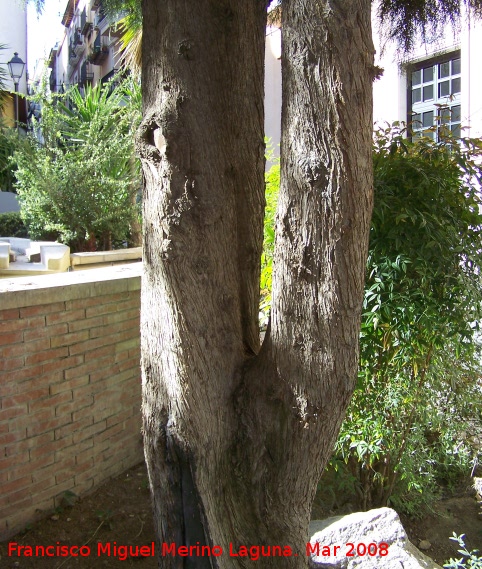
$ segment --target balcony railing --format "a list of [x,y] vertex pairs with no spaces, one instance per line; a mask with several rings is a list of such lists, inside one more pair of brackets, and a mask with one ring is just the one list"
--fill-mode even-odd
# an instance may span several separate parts
[[105,62],[109,55],[109,46],[102,42],[102,36],[99,32],[92,46],[92,50],[88,57],[89,62],[94,65],[101,65]]
[[81,67],[79,81],[78,83],[80,87],[84,87],[88,84],[92,84],[94,76],[93,70],[91,68],[88,62],[86,61],[85,60]]
[[[84,36],[88,34],[92,29],[93,25],[92,21],[90,21],[90,16],[88,19],[87,15],[86,8],[84,8],[81,14],[80,23],[81,23],[80,28],[81,32]],[[89,13],[90,15],[90,10]]]

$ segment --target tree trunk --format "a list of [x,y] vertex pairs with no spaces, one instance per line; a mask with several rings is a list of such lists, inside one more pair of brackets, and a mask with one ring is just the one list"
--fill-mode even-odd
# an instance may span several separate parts
[[256,567],[307,567],[305,548],[311,504],[319,477],[331,451],[355,382],[360,312],[371,205],[371,102],[372,52],[369,0],[330,3],[288,0],[284,2],[282,185],[277,223],[272,321],[260,351],[258,324],[259,280],[264,204],[263,73],[266,2],[259,0],[143,0],[143,118],[138,141],[145,179],[144,212],[144,268],[142,301],[143,422],[145,446],[160,552],[163,544],[221,547],[223,555],[207,557],[194,548],[192,557],[165,555],[158,565],[163,568],[252,567],[252,557],[229,556],[243,546],[291,546],[293,556],[262,556]]

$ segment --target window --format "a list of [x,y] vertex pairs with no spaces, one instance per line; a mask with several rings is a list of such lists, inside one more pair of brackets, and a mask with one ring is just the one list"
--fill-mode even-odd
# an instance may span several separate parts
[[443,57],[425,61],[413,66],[409,72],[409,104],[410,110],[408,119],[412,124],[412,137],[428,136],[433,139],[440,137],[445,132],[450,132],[458,138],[461,134],[461,106],[460,102],[461,96],[461,73],[460,52],[454,52]]

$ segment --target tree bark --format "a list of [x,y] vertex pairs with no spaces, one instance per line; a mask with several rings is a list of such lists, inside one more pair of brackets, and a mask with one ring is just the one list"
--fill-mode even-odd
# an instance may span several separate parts
[[305,0],[285,0],[283,8],[283,88],[282,185],[277,219],[272,319],[263,346],[259,349],[258,311],[264,199],[263,74],[266,4],[265,0],[143,0],[143,85],[144,117],[137,142],[145,178],[144,209],[144,268],[141,311],[144,439],[159,544],[196,545],[220,546],[221,556],[160,557],[160,568],[251,568],[251,557],[229,556],[241,546],[291,546],[291,557],[265,556],[256,561],[259,568],[306,567],[305,547],[312,500],[323,468],[329,456],[356,378],[358,333],[371,206],[371,95],[372,53],[369,0],[347,0],[328,3]]

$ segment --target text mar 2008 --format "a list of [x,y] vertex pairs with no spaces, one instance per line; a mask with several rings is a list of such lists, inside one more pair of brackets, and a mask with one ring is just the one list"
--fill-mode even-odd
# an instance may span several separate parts
[[[85,557],[98,556],[115,557],[122,561],[129,558],[152,557],[156,556],[156,547],[154,542],[144,545],[122,545],[114,542],[97,543],[95,548],[85,545],[80,546],[63,544],[57,541],[55,545],[22,545],[12,541],[8,545],[8,557]],[[230,543],[226,551],[219,545],[210,546],[198,544],[189,546],[162,542],[160,548],[160,556],[199,557],[218,557],[224,555],[232,557],[245,557],[255,561],[262,557],[288,557],[302,555],[294,550],[288,545],[242,545]],[[307,542],[304,554],[308,556],[327,558],[344,556],[349,557],[377,556],[384,557],[388,555],[389,549],[388,543],[346,543],[342,545],[324,545],[318,542]]]

